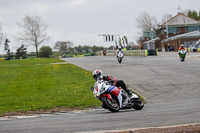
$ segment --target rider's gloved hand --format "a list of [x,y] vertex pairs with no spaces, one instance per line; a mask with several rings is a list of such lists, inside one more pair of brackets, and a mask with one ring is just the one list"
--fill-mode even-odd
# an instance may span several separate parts
[[108,79],[109,82],[114,83],[115,82],[113,77],[111,76],[109,76]]
[[103,76],[103,80],[108,81],[111,83],[114,83],[115,81],[115,79],[111,76]]
[[109,82],[113,83],[116,82],[112,79],[110,79]]

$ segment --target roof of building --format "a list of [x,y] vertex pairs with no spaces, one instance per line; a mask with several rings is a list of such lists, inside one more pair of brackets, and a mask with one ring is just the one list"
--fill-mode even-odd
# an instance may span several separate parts
[[164,40],[161,42],[167,42],[167,41],[179,39],[184,38],[199,38],[200,40],[200,30],[195,30],[197,31],[190,32],[183,34],[177,35]]
[[154,38],[154,39],[143,42],[143,44],[147,44],[151,42],[155,42],[155,41],[160,39],[158,38]]
[[167,23],[168,26],[179,25],[191,25],[200,24],[200,22],[183,14],[181,13],[178,14],[170,19],[166,22],[161,25],[161,26],[165,26]]

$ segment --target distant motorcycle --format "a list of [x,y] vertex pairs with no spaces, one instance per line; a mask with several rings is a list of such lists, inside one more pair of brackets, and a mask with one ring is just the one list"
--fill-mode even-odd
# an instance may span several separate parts
[[180,60],[182,61],[180,62],[184,62],[185,60],[186,55],[187,51],[183,49],[178,51]]
[[144,106],[144,104],[140,97],[133,93],[132,96],[132,98],[130,99],[127,94],[124,90],[118,87],[112,85],[110,82],[101,80],[97,80],[95,83],[94,87],[89,88],[93,91],[93,94],[96,98],[102,102],[102,107],[109,110],[109,111],[113,112],[117,112],[121,109],[130,109],[132,108],[136,110],[141,110]]
[[123,50],[122,52],[121,50],[117,52],[117,58],[119,63],[121,63],[123,59],[124,55]]
[[103,50],[103,55],[106,56],[106,50]]

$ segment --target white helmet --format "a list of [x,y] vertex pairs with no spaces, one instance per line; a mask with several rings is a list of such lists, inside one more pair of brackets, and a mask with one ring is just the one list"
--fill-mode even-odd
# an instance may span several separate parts
[[103,78],[103,74],[101,70],[94,70],[93,73],[93,78],[96,80],[100,79],[98,78]]
[[183,43],[182,45],[181,43],[181,47],[184,47]]

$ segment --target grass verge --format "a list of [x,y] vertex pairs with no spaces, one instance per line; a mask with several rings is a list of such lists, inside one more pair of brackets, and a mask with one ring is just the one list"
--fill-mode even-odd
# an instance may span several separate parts
[[89,88],[94,85],[94,81],[91,75],[91,72],[84,70],[74,65],[70,64],[50,64],[53,63],[63,62],[57,59],[39,59],[34,59],[19,60],[3,61],[0,62],[0,116],[7,112],[14,112],[18,111],[21,112],[39,110],[46,110],[58,107],[65,108],[82,108],[99,106],[100,102],[94,98]]

